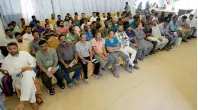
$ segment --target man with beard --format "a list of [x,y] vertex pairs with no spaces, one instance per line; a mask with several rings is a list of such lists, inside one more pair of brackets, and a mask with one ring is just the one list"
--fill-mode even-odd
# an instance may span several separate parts
[[26,26],[25,31],[26,29],[26,32],[23,36],[23,40],[33,41],[32,40],[34,39],[32,35],[32,30],[31,26]]
[[15,33],[15,37],[18,42],[18,47],[20,51],[24,51],[29,52],[30,48],[29,45],[30,41],[26,40],[23,40],[21,33]]
[[[17,110],[23,110],[24,106],[24,102],[30,102],[31,105],[34,110],[37,110],[36,97],[35,98],[36,88],[34,82],[36,74],[33,70],[33,67],[34,69],[36,65],[35,61],[31,55],[27,52],[23,51],[20,51],[19,52],[17,43],[13,42],[12,42],[7,45],[7,46],[9,53],[8,55],[4,60],[1,68],[6,72],[3,73],[11,75],[15,82],[14,84],[16,88],[21,90],[20,101],[17,107]],[[5,74],[1,74],[1,77],[5,76],[3,75]],[[15,83],[18,82],[20,83]]]
[[[79,78],[80,80],[81,66],[78,61],[78,58],[76,50],[74,44],[67,42],[65,36],[59,36],[59,39],[60,43],[56,50],[57,54],[58,54],[59,62],[59,63],[61,67],[64,71],[64,76],[68,86],[70,89],[73,85],[73,83],[76,85],[80,84],[78,82]],[[71,80],[69,73],[70,75],[70,72],[73,72],[74,70],[75,72],[73,76]],[[73,66],[70,66],[71,62]]]
[[50,24],[45,24],[45,30],[42,35],[43,38],[47,40],[51,37],[56,36],[56,32],[55,31],[51,29]]
[[62,20],[61,19],[58,25],[58,29],[57,27],[56,32],[58,35],[62,35],[66,36],[68,32],[68,27],[65,27],[64,25],[64,21]]

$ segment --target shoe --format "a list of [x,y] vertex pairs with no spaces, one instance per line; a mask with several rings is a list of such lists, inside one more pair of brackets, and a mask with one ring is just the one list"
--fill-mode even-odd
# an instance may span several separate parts
[[84,79],[85,84],[86,83],[89,83],[88,79]]
[[126,68],[126,71],[130,73],[132,73],[132,69],[128,68]]
[[114,72],[114,76],[117,78],[119,78],[120,77],[118,73]]
[[136,65],[134,65],[133,68],[138,70],[140,68]]
[[54,95],[55,93],[55,91],[53,87],[51,90],[48,90],[50,94],[50,95]]
[[138,63],[137,59],[133,61],[134,64],[138,64]]
[[168,47],[164,48],[164,50],[169,51],[171,51],[167,48]]
[[97,80],[99,77],[99,75],[93,74],[93,75]]
[[68,88],[72,89],[73,88],[73,84],[71,82],[69,85],[68,83]]
[[183,42],[189,42],[185,39],[182,39]]
[[75,79],[74,78],[73,83],[77,86],[79,86],[79,81]]
[[65,83],[63,83],[58,86],[62,89],[66,88],[65,87]]
[[38,105],[35,103],[30,103],[33,110],[38,110]]

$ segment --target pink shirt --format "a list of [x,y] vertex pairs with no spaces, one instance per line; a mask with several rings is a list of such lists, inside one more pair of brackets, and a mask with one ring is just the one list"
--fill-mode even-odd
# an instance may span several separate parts
[[97,42],[95,38],[94,37],[91,41],[92,48],[96,47],[98,52],[101,53],[103,53],[103,49],[102,49],[105,45],[105,41],[102,37],[102,40],[98,41]]
[[68,28],[67,27],[63,27],[63,28],[60,27],[56,29],[56,31],[59,35],[59,33],[65,35],[67,34],[68,30]]

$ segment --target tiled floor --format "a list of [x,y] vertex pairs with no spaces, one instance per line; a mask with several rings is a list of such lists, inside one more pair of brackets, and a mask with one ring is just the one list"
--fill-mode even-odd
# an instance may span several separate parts
[[[120,71],[121,77],[118,79],[108,72],[104,76],[97,80],[90,76],[90,83],[88,84],[81,83],[80,87],[75,87],[72,89],[66,88],[65,90],[61,90],[57,87],[55,96],[49,96],[44,90],[43,98],[45,102],[43,106],[40,107],[40,110],[196,110],[196,79],[197,81],[196,72],[196,57],[197,53],[196,46],[196,40],[192,40],[187,43],[183,43],[180,47],[175,47],[172,51],[168,52],[164,51],[152,56],[150,56],[142,62],[139,63],[140,70],[134,70],[132,74],[125,72],[123,68],[120,67]],[[8,98],[6,102],[8,108],[14,108],[18,102],[18,98]],[[28,103],[25,110],[31,110]]]

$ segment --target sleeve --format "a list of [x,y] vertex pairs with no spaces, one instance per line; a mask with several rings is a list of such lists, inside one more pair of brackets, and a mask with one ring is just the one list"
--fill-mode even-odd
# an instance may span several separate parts
[[61,54],[57,48],[56,51],[58,58],[59,61],[63,60],[62,56],[62,52]]
[[53,59],[56,61],[58,61],[58,57],[56,52],[54,48],[53,51]]
[[75,47],[77,52],[81,51],[80,50],[78,43],[76,43]]
[[91,46],[90,42],[88,42],[89,50],[91,51],[92,50],[92,46]]
[[30,52],[34,57],[36,55],[36,51],[34,47],[32,41],[30,44]]
[[105,46],[108,47],[109,46],[108,41],[108,39],[106,39],[105,42]]
[[11,69],[9,63],[11,61],[9,61],[5,59],[2,64],[1,68],[8,71],[10,75],[15,76],[21,72],[21,69],[16,69],[18,70],[14,69]]
[[119,43],[119,41],[117,37],[114,39],[116,45],[120,44]]
[[26,53],[26,57],[29,65],[34,68],[36,67],[36,64],[34,59],[28,52],[24,52]]
[[93,38],[91,41],[91,45],[92,47],[96,47],[95,40]]
[[40,57],[38,51],[36,54],[36,61],[37,65],[43,65]]

